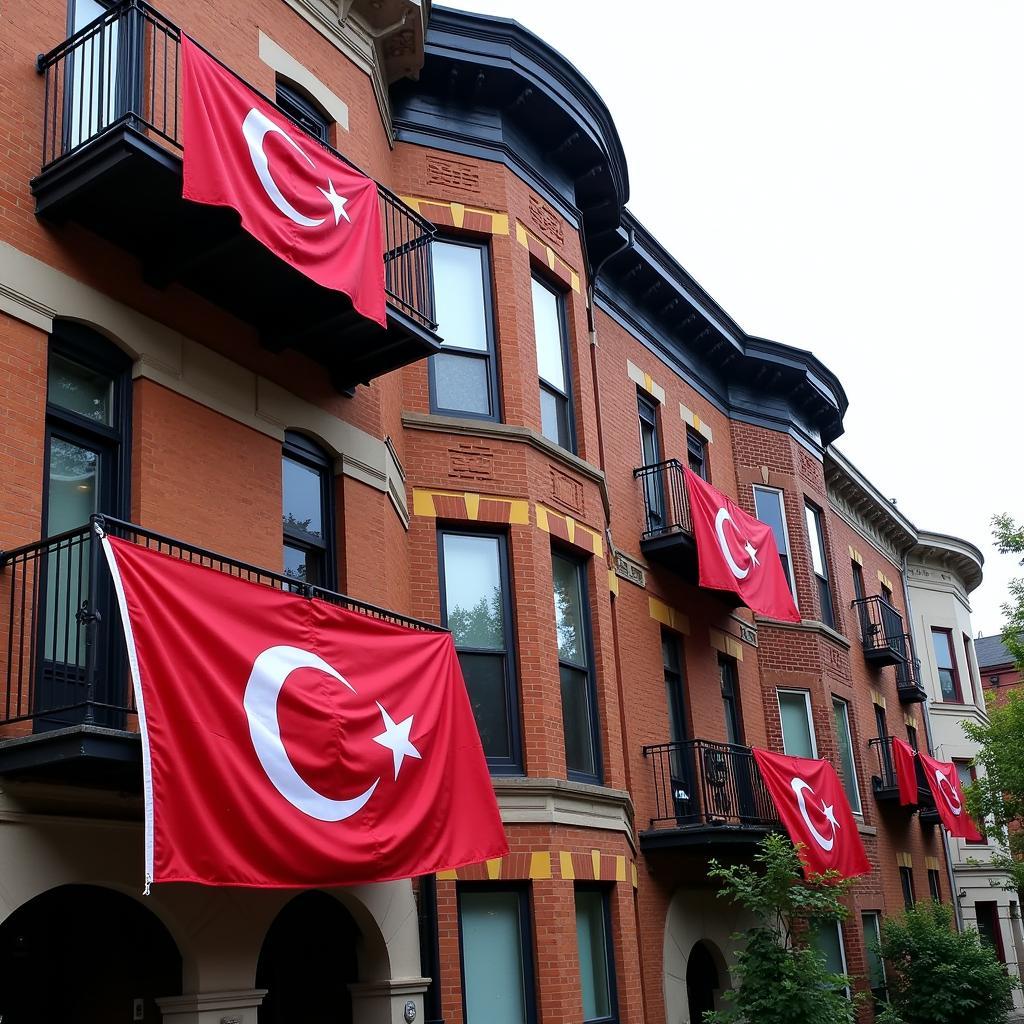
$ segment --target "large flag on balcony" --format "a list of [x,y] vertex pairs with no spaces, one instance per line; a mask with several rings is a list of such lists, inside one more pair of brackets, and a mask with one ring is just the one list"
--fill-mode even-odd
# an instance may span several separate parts
[[386,327],[383,255],[377,185],[309,135],[186,36],[181,37],[183,142],[183,197],[194,202],[231,207],[240,214],[243,228],[280,258],[321,286],[348,294],[356,311]]
[[916,752],[909,743],[896,737],[892,737],[892,756],[899,797],[901,805],[912,805],[918,803],[918,790],[915,758]]
[[146,873],[148,881],[260,887],[302,887],[358,884],[409,877],[503,856],[508,848],[481,744],[450,634],[414,629],[247,581],[114,538],[103,539],[121,609],[142,732],[146,831]]
[[780,559],[772,528],[748,514],[718,490],[684,467],[685,478],[698,557],[700,586],[736,593],[747,607],[762,615],[786,621],[798,622],[802,619],[795,605]]
[[836,870],[845,878],[869,873],[871,868],[843,787],[833,766],[824,760],[792,757],[754,748],[753,754],[780,818],[809,872],[823,873],[829,870]]
[[922,751],[918,751],[926,779],[933,796],[940,819],[951,836],[968,840],[979,841],[983,838],[977,829],[967,812],[962,789],[955,764],[937,761]]

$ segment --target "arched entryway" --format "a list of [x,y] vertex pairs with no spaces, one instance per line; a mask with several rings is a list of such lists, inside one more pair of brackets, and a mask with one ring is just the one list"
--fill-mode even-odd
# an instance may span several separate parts
[[[158,918],[134,899],[109,889],[86,885],[63,885],[39,895],[16,910],[0,926],[0,1016],[5,1024],[103,1024],[114,1021],[141,1021],[145,1024],[156,1024],[161,1019],[155,999],[182,993],[182,959],[173,938]],[[135,1006],[141,1000],[141,1016]]]
[[686,982],[690,1022],[697,1024],[704,1021],[703,1012],[716,1009],[716,1001],[721,985],[718,965],[707,944],[700,940],[693,947],[688,958],[686,972]]
[[268,931],[259,956],[255,986],[268,991],[258,1012],[258,1024],[351,1024],[353,1018],[351,995],[347,986],[358,980],[357,948],[360,932],[353,918],[339,901],[323,892],[311,891],[297,896],[282,909]]

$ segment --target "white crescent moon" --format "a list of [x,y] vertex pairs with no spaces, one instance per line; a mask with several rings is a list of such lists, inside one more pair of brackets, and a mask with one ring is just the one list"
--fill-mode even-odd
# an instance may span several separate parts
[[827,839],[820,834],[810,820],[806,805],[804,790],[814,794],[814,790],[802,778],[792,778],[791,786],[797,798],[800,812],[811,834],[820,847],[827,852],[833,849],[835,838],[835,828],[832,826],[832,836]]
[[379,778],[365,791],[352,799],[338,800],[328,798],[308,785],[297,772],[283,745],[277,713],[277,701],[289,673],[301,668],[313,668],[328,674],[354,693],[354,688],[336,670],[315,654],[290,646],[275,646],[264,651],[256,658],[246,686],[243,701],[253,745],[258,758],[269,779],[281,795],[303,813],[322,821],[342,821],[358,812],[372,796],[379,782]]
[[[937,768],[934,773],[936,780],[937,786],[954,815],[959,816],[962,810],[962,805],[947,777],[940,772]],[[956,802],[954,806],[954,799]]]
[[269,169],[268,159],[264,150],[264,139],[267,134],[273,132],[280,134],[311,166],[315,167],[314,163],[288,134],[259,110],[251,108],[243,122],[242,131],[247,143],[254,168],[261,183],[270,199],[280,212],[299,225],[307,227],[315,227],[323,223],[325,218],[315,219],[304,216],[291,205],[280,190]]
[[[749,574],[750,568],[742,569],[737,565],[724,535],[724,525],[725,521],[733,522],[730,514],[726,508],[722,506],[717,513],[715,525],[720,547],[732,573],[738,579],[742,580]],[[733,525],[735,531],[735,523]]]

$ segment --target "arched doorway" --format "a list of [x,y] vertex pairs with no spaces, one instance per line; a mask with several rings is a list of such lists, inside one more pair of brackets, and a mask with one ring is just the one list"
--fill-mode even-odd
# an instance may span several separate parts
[[112,1021],[137,1021],[154,1024],[161,1019],[155,998],[182,994],[182,960],[174,940],[159,919],[136,900],[115,891],[89,885],[64,885],[46,892],[24,904],[0,925],[0,1016],[5,1024],[107,1024]]
[[288,903],[275,919],[267,933],[258,959],[256,987],[268,990],[258,1013],[258,1024],[352,1024],[352,1005],[348,985],[358,980],[357,948],[360,932],[350,914],[337,900],[323,892],[311,891],[300,895]]
[[686,981],[690,1024],[702,1024],[704,1012],[716,1009],[716,996],[720,988],[720,981],[718,967],[709,947],[703,941],[699,941],[693,946],[688,959],[686,973]]

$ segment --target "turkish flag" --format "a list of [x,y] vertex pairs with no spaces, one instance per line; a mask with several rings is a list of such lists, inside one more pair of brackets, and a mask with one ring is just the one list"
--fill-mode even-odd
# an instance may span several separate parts
[[963,793],[955,764],[937,761],[922,751],[918,751],[927,781],[933,796],[940,819],[951,836],[968,840],[979,841],[983,838],[968,814],[965,806]]
[[814,873],[836,870],[845,878],[870,873],[871,869],[857,826],[838,775],[831,764],[823,760],[792,757],[754,748],[753,754],[780,818],[808,871]]
[[752,517],[718,490],[684,466],[691,517],[698,555],[700,587],[736,592],[747,607],[761,615],[785,621],[800,622],[801,618],[792,597],[771,527]]
[[358,884],[409,877],[504,856],[508,848],[481,744],[450,634],[410,628],[254,583],[110,537],[103,543],[120,604],[142,731],[148,881],[260,887],[302,887]]
[[320,285],[347,294],[360,314],[386,327],[383,253],[377,184],[305,132],[186,36],[181,37],[182,92],[183,198],[199,203],[231,207],[240,214],[243,228],[285,262]]
[[901,805],[916,804],[918,800],[918,790],[915,760],[916,752],[910,744],[896,737],[892,737],[892,754],[897,784]]

